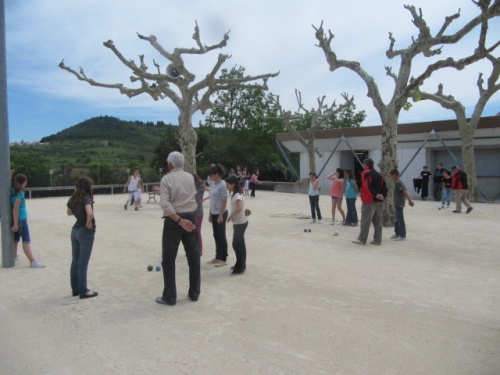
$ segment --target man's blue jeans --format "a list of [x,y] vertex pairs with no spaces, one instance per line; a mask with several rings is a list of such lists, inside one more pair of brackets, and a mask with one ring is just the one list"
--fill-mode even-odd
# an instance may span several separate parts
[[72,261],[70,271],[70,282],[73,293],[77,292],[81,295],[83,295],[89,291],[87,284],[87,270],[93,247],[95,232],[82,226],[83,227],[73,227],[71,234],[72,252]]

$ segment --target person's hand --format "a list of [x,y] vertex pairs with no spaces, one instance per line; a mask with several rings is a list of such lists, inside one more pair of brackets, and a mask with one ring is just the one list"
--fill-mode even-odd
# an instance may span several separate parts
[[189,232],[194,231],[192,230],[196,229],[196,225],[194,224],[189,220],[185,219],[181,219],[178,224],[179,225],[185,230]]
[[250,209],[245,209],[245,216],[250,216],[252,212],[251,211]]
[[93,228],[92,223],[86,223],[86,228],[90,230],[94,229]]
[[13,225],[11,229],[13,233],[14,232],[15,233],[16,231],[17,233],[19,229],[18,225]]
[[227,218],[227,223],[229,223],[232,219],[230,216]]
[[222,220],[224,220],[222,215],[219,215],[217,219],[217,223],[220,224],[224,221]]
[[210,213],[208,216],[209,223],[212,223],[212,218]]
[[152,189],[153,193],[158,194],[156,195],[160,195],[160,187],[158,186],[154,186]]
[[411,199],[409,202],[410,207],[413,207],[414,205],[414,203]]
[[383,195],[382,194],[378,194],[374,197],[381,201],[384,201],[385,200]]

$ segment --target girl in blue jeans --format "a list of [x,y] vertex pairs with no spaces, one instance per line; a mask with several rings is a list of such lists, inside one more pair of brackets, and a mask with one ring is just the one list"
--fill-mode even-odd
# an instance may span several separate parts
[[72,229],[71,235],[72,251],[72,261],[70,271],[70,280],[73,296],[78,296],[82,299],[98,296],[98,292],[89,290],[87,286],[87,274],[88,266],[92,251],[96,227],[93,211],[93,191],[92,193],[93,181],[88,177],[81,177],[76,181],[75,191],[67,203],[67,213],[69,216],[73,215],[77,220]]

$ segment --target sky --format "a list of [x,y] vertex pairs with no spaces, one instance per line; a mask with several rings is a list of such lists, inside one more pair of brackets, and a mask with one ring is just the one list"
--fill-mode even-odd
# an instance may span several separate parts
[[[384,55],[389,45],[388,33],[392,32],[396,40],[395,49],[405,49],[417,35],[410,12],[403,7],[412,0],[364,0],[353,2],[334,0],[273,0],[193,0],[183,1],[147,0],[84,0],[80,1],[56,0],[5,0],[5,14],[9,129],[10,142],[35,141],[93,117],[106,115],[132,121],[137,120],[177,124],[178,111],[169,99],[155,101],[145,94],[131,99],[115,90],[93,87],[58,67],[61,61],[76,70],[82,67],[88,77],[104,83],[123,83],[130,87],[136,87],[130,81],[131,73],[102,42],[112,39],[125,58],[139,61],[138,55],[144,54],[149,67],[153,67],[153,59],[166,68],[169,62],[161,57],[148,42],[138,39],[137,33],[156,36],[160,44],[171,53],[175,47],[191,48],[197,46],[192,38],[196,20],[199,25],[202,43],[208,45],[218,44],[229,31],[228,47],[205,54],[186,58],[186,67],[200,79],[215,66],[219,53],[231,55],[222,68],[243,66],[248,76],[280,71],[279,76],[268,81],[269,92],[279,96],[283,107],[293,111],[297,109],[295,90],[300,90],[305,108],[317,107],[317,97],[325,95],[327,104],[342,102],[341,92],[354,96],[357,110],[365,110],[367,117],[362,126],[381,125],[380,118],[367,95],[365,83],[347,68],[331,72],[322,51],[317,45],[313,26],[321,25],[335,35],[331,45],[339,58],[357,61],[376,81],[386,104],[394,91],[393,80],[386,75],[385,66],[398,70],[399,59],[390,60]],[[442,70],[423,85],[424,91],[435,92],[439,83],[443,83],[445,92],[463,102],[470,116],[478,98],[477,79],[479,72],[490,75],[491,65],[483,61],[459,72],[451,69]],[[461,17],[453,22],[449,30],[456,31],[480,12],[471,0],[414,0],[435,35],[446,17],[460,10]],[[424,101],[401,113],[399,123],[455,119],[454,113],[432,102]],[[477,32],[462,40],[459,46],[444,46],[442,56],[461,57],[471,52],[477,43]],[[483,115],[492,116],[500,112],[500,92],[489,101]],[[414,60],[412,75],[419,75],[432,60],[421,57]],[[490,23],[489,42],[496,41],[500,32],[500,17]],[[193,116],[193,125],[197,125],[205,116],[198,112]]]

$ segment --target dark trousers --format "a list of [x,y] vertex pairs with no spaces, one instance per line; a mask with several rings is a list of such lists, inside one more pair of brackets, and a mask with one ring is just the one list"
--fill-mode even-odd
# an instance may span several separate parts
[[233,224],[233,235],[232,246],[234,250],[236,257],[236,262],[233,270],[237,272],[245,271],[246,267],[246,256],[247,256],[245,240],[244,235],[248,225],[248,222],[242,224]]
[[366,243],[368,238],[369,230],[372,223],[374,227],[374,232],[373,241],[377,243],[381,243],[382,237],[382,210],[383,206],[382,202],[374,202],[372,203],[363,203],[361,209],[361,218],[360,233],[358,238],[361,242]]
[[[188,295],[192,298],[197,298],[200,293],[200,286],[201,282],[200,271],[200,254],[197,248],[198,234],[196,229],[189,233],[169,218],[165,218],[164,223],[162,242],[162,262],[164,282],[163,299],[168,303],[175,303],[177,298],[176,287],[175,262],[180,242],[182,242],[187,258],[189,269],[189,286]],[[183,219],[189,220],[196,225],[196,212],[191,213],[183,213],[178,215]]]
[[87,274],[88,266],[92,251],[95,236],[95,232],[82,226],[83,227],[74,227],[71,232],[72,254],[72,261],[70,269],[70,280],[72,292],[77,292],[81,295],[86,294],[89,290],[87,286]]
[[356,207],[356,198],[346,198],[346,204],[347,208],[346,221],[345,219],[346,224],[354,224],[354,225],[358,224],[358,217]]
[[404,238],[406,237],[406,228],[404,216],[404,206],[395,206],[395,235]]
[[428,196],[428,188],[429,182],[422,181],[422,186],[421,197],[422,199],[426,199]]
[[322,218],[319,205],[319,195],[313,196],[309,195],[309,199],[311,210],[312,219],[316,220],[316,214],[318,219],[319,220],[323,219]]
[[217,223],[217,221],[219,214],[211,214],[212,223],[213,231],[213,236],[215,241],[216,249],[216,259],[226,261],[228,256],[227,247],[228,249],[226,234],[226,223],[228,215],[227,209],[224,213],[222,223]]
[[256,183],[254,182],[249,182],[249,186],[251,190],[251,197],[255,197],[255,193]]
[[437,201],[441,199],[442,191],[443,184],[441,182],[437,183],[438,182],[433,182],[433,195],[435,200]]

